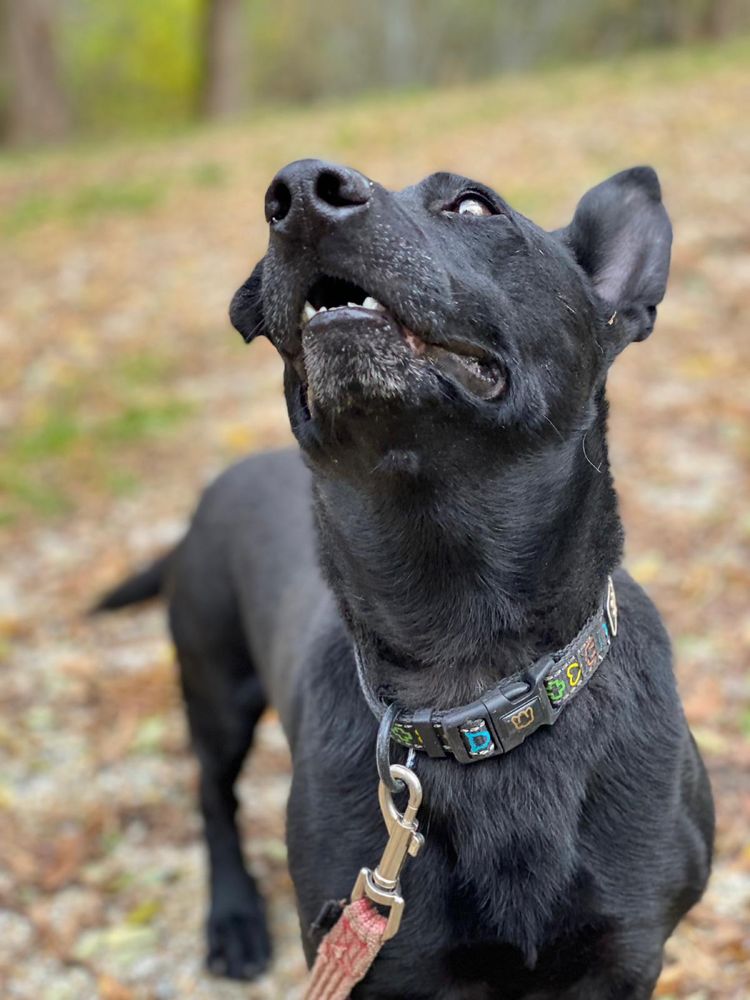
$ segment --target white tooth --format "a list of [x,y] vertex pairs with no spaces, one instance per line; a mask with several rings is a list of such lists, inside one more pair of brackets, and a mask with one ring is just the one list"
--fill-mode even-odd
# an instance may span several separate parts
[[325,312],[327,311],[327,307],[323,306],[316,310],[316,313],[320,313]]
[[308,322],[316,313],[315,308],[306,300],[302,312],[302,322],[304,323]]
[[348,302],[347,305],[349,307],[357,307],[358,305],[358,303],[352,302]]
[[364,299],[362,304],[363,308],[372,309],[378,309],[380,304],[373,297],[369,296]]

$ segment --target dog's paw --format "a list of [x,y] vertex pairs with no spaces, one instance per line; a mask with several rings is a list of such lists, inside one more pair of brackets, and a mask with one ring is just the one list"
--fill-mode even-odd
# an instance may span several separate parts
[[212,974],[238,980],[250,981],[259,977],[268,967],[271,956],[271,946],[262,902],[258,899],[253,904],[232,910],[215,912],[209,917],[207,930],[208,944],[207,967]]

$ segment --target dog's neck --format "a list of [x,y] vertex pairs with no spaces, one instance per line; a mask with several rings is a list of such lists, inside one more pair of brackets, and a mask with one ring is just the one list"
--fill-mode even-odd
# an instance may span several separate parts
[[594,427],[570,440],[549,442],[538,451],[492,467],[467,461],[467,468],[446,469],[440,479],[375,475],[356,480],[316,475],[314,493],[324,569],[350,629],[361,646],[372,686],[384,689],[404,707],[445,707],[470,699],[497,680],[529,665],[536,657],[566,645],[601,601],[607,576],[621,557],[622,533],[607,458],[605,432],[606,408],[602,399]]

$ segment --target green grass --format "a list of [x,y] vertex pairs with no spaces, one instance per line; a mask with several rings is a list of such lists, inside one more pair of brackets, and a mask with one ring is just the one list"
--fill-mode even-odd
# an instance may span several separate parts
[[211,161],[207,161],[196,164],[190,168],[189,177],[193,184],[198,187],[209,188],[216,188],[224,186],[227,182],[228,178],[228,172],[225,166],[219,163]]
[[147,438],[156,436],[177,426],[193,409],[188,403],[178,400],[168,400],[164,402],[150,403],[132,403],[126,406],[120,414],[102,422],[87,432],[88,438],[105,445],[115,445],[138,442]]
[[150,210],[162,201],[167,191],[167,185],[151,181],[124,181],[117,184],[107,183],[87,186],[62,194],[32,193],[20,199],[5,212],[0,220],[0,227],[5,235],[13,236],[47,221],[59,220],[75,224],[112,213],[140,213]]
[[224,165],[213,161],[205,161],[194,164],[177,176],[157,175],[149,178],[101,182],[52,193],[35,191],[21,197],[0,215],[0,233],[8,237],[14,237],[47,222],[55,221],[76,225],[114,214],[136,215],[146,213],[162,205],[175,184],[203,188],[219,188],[227,184],[228,170]]
[[144,354],[126,358],[116,367],[108,384],[106,401],[98,397],[98,386],[84,377],[53,393],[33,415],[28,415],[6,435],[0,455],[0,526],[11,524],[25,513],[49,518],[68,512],[74,505],[75,487],[80,485],[79,479],[113,495],[127,495],[138,489],[139,477],[132,467],[132,460],[143,442],[160,438],[181,426],[193,411],[193,405],[177,396],[165,394],[164,385],[169,383],[170,367],[167,358]]

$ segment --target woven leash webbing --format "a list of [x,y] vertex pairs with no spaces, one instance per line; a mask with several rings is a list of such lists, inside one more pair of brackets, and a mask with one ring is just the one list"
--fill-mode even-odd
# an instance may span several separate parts
[[363,979],[381,949],[388,920],[376,910],[367,898],[363,897],[347,905],[336,923],[321,942],[304,995],[303,1000],[347,1000],[354,986]]

